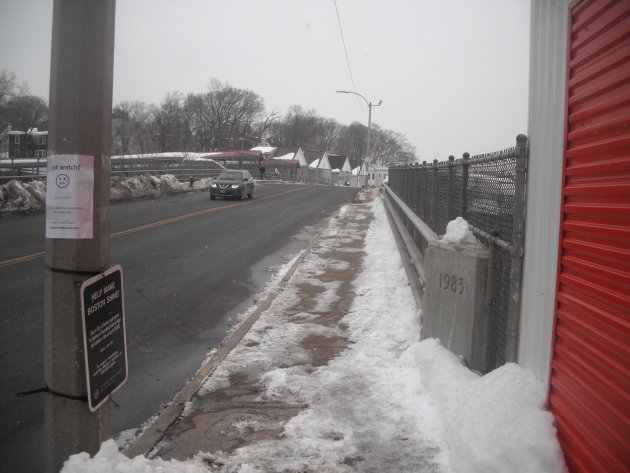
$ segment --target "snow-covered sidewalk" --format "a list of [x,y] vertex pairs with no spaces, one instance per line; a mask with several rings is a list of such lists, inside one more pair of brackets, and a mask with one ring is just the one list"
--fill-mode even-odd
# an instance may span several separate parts
[[[551,414],[543,409],[544,387],[533,375],[512,363],[479,378],[435,340],[420,341],[419,318],[380,198],[371,201],[343,206],[268,309],[264,311],[248,333],[215,370],[184,410],[184,415],[147,458],[140,456],[130,459],[120,453],[114,441],[105,442],[94,459],[85,453],[71,456],[62,472],[243,472],[434,472],[447,473],[564,472],[564,465]],[[217,406],[226,406],[217,417]]]

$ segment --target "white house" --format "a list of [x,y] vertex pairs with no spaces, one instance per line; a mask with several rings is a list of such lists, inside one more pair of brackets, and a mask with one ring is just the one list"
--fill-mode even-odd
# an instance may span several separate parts
[[372,164],[368,164],[366,167],[365,172],[367,175],[367,186],[380,186],[385,179],[387,179],[389,171],[387,166],[383,166]]

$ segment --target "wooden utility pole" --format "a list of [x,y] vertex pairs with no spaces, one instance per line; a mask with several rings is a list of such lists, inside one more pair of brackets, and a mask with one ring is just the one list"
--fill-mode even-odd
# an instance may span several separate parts
[[45,472],[57,473],[69,455],[83,451],[93,454],[98,450],[101,442],[110,437],[109,402],[93,414],[88,409],[82,337],[80,290],[82,282],[107,268],[109,261],[109,206],[110,166],[115,0],[54,0],[53,16],[50,89],[48,169],[60,162],[61,156],[72,157],[84,156],[93,157],[93,202],[80,202],[91,210],[93,216],[91,238],[79,234],[68,237],[49,237],[49,208],[47,212],[44,331],[45,381],[48,388],[45,404]]

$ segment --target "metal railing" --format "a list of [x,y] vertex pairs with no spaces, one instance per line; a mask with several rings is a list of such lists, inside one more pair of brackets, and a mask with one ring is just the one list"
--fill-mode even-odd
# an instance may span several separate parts
[[[528,151],[526,135],[519,135],[514,148],[490,154],[471,157],[466,153],[460,161],[451,156],[447,162],[395,167],[389,168],[388,204],[395,212],[408,241],[417,250],[413,267],[423,265],[424,253],[429,241],[446,232],[447,223],[459,216],[467,220],[472,231],[478,239],[489,251],[488,271],[485,300],[488,338],[484,364],[488,371],[505,363],[516,361],[524,240],[526,176]],[[417,268],[420,288],[424,285],[423,268]]]

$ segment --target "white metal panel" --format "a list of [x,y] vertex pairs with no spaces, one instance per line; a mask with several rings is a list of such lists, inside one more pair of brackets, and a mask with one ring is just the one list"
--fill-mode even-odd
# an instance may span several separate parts
[[554,309],[557,266],[559,219],[560,214],[563,146],[564,140],[565,90],[568,11],[568,0],[532,0],[531,13],[529,118],[528,122],[529,152],[525,250],[519,342],[518,363],[532,372],[544,383],[548,382]]

